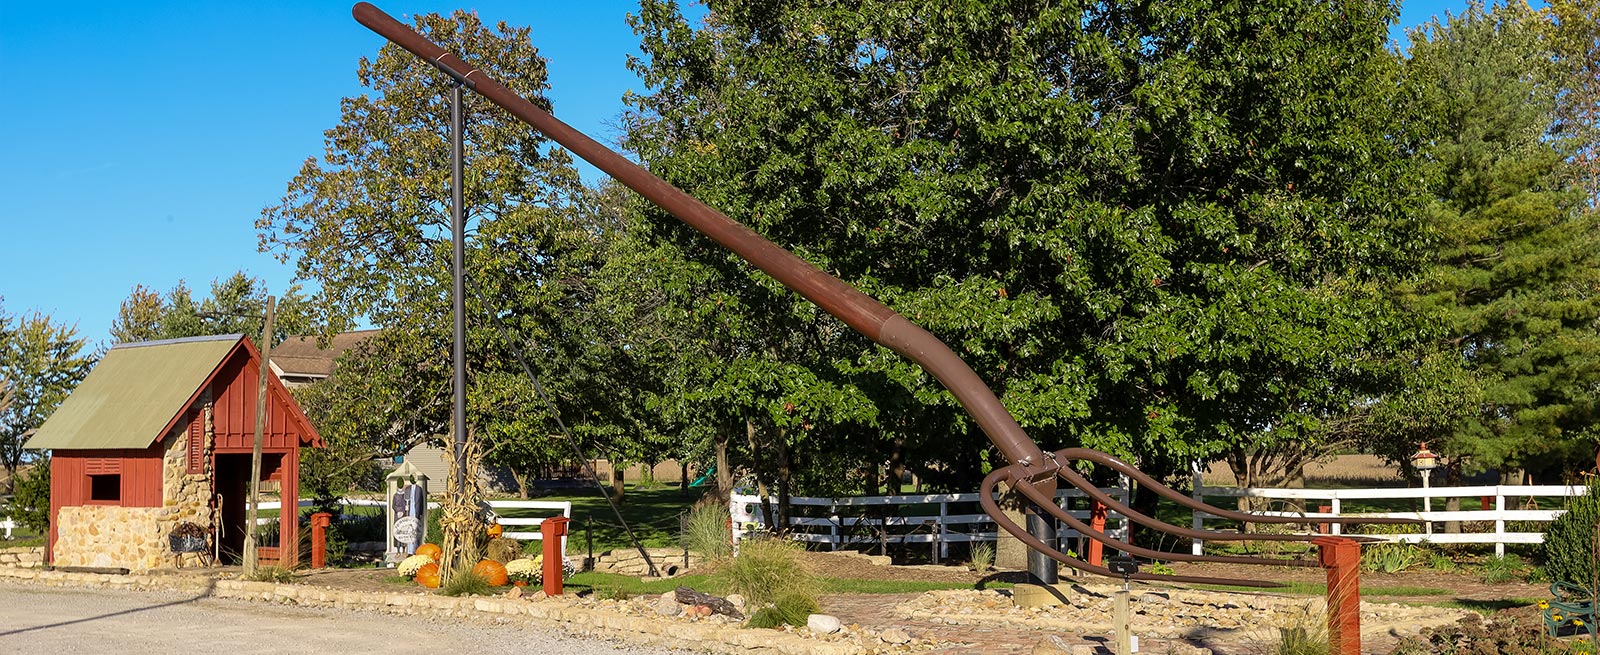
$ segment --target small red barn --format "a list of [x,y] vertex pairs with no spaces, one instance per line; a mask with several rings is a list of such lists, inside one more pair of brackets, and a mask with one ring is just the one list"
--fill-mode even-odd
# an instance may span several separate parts
[[[198,531],[208,535],[207,547],[225,562],[238,561],[243,547],[260,367],[259,350],[241,334],[123,344],[113,347],[25,446],[51,450],[51,529],[47,556],[57,566],[117,567],[140,570],[181,565],[200,559],[199,553],[175,553],[171,535]],[[320,438],[276,375],[270,375],[261,475],[263,483],[276,483],[284,508],[297,508],[299,447],[321,445]],[[298,560],[298,522],[286,519],[279,525],[277,546],[261,546],[259,560],[293,566]]]

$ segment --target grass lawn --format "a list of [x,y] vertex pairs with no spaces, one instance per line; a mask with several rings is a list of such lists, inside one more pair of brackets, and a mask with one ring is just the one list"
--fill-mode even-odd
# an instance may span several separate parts
[[[604,597],[633,596],[648,594],[660,594],[684,586],[711,593],[721,594],[726,592],[712,577],[703,575],[689,575],[660,580],[642,581],[637,577],[595,572],[587,572],[568,577],[565,585],[578,591],[591,590]],[[975,588],[969,584],[916,581],[899,581],[823,578],[819,580],[821,593],[881,594],[918,593],[935,590]],[[985,588],[1011,588],[1011,583],[986,583]]]
[[[679,518],[705,491],[701,489],[691,489],[687,498],[677,487],[642,489],[629,486],[619,509],[635,534],[646,548],[679,546]],[[567,550],[569,555],[585,554],[592,536],[594,554],[632,546],[626,533],[604,497],[596,489],[573,490],[568,494],[542,497],[537,500],[572,502],[573,506]],[[535,510],[499,510],[505,517],[542,516],[548,513]]]
[[[1262,588],[1220,585],[1190,585],[1194,588],[1223,591],[1233,591],[1259,593],[1276,593],[1313,596],[1326,596],[1327,588],[1324,583],[1289,582],[1285,588]],[[1448,595],[1451,591],[1441,588],[1406,586],[1363,586],[1360,591],[1363,597],[1429,596]]]

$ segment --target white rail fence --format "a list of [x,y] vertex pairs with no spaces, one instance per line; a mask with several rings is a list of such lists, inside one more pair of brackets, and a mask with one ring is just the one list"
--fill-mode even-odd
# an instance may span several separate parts
[[[938,559],[948,558],[949,544],[997,540],[997,527],[978,505],[978,493],[819,498],[818,497],[791,497],[790,536],[797,540],[828,545],[830,551],[857,544],[886,548],[889,544],[928,543]],[[768,531],[759,496],[734,493],[730,498],[730,512],[735,544],[749,533]],[[1107,534],[1126,539],[1128,522],[1119,513],[1107,512]],[[1065,508],[1074,498],[1088,498],[1082,491],[1068,487],[1056,493],[1057,504]],[[1100,489],[1120,502],[1127,502],[1130,490],[1125,486]],[[1087,501],[1068,511],[1074,516],[1086,522],[1091,519]],[[1058,525],[1058,538],[1063,541],[1078,538],[1078,531]],[[776,497],[768,497],[775,507]]]
[[[543,540],[539,526],[548,518],[558,515],[570,520],[572,515],[572,503],[567,501],[491,500],[486,503],[497,513],[496,522],[505,527],[504,537],[525,540]],[[344,517],[365,516],[351,513],[347,510],[352,507],[386,507],[386,501],[377,500],[345,498],[338,501],[346,509],[340,513]],[[538,517],[514,517],[501,515],[501,510],[548,510],[552,516]],[[276,510],[281,508],[281,503],[276,501],[260,503],[260,510]],[[313,503],[309,500],[301,500],[298,505],[303,508],[311,507]],[[269,524],[278,520],[273,518],[259,518],[258,523]],[[436,502],[428,502],[428,510],[437,509],[440,505]],[[566,553],[567,537],[562,536],[562,552]],[[513,530],[520,527],[527,529]]]
[[4,534],[3,538],[7,540],[12,539],[12,532],[17,526],[14,520],[9,518],[0,521],[0,530],[3,530]]
[[[1565,511],[1557,509],[1517,509],[1516,499],[1561,498],[1585,495],[1584,486],[1554,485],[1495,485],[1489,486],[1414,488],[1343,489],[1250,488],[1205,487],[1193,494],[1199,499],[1209,497],[1254,498],[1301,503],[1310,510],[1326,506],[1328,511],[1256,511],[1248,513],[1264,516],[1305,517],[1308,523],[1316,523],[1315,519],[1339,517],[1408,518],[1426,522],[1421,533],[1362,534],[1391,542],[1494,545],[1496,555],[1504,556],[1506,544],[1535,544],[1543,542],[1543,532],[1506,532],[1507,522],[1550,522]],[[1415,499],[1422,507],[1422,511],[1344,512],[1344,501],[1369,501],[1381,499]],[[1432,511],[1432,500],[1458,498],[1477,500],[1481,510]],[[1492,531],[1444,532],[1438,524],[1447,522],[1492,522]],[[1212,514],[1197,511],[1193,513],[1192,526],[1201,530],[1207,520],[1216,519]],[[1343,525],[1329,523],[1329,533],[1341,534]],[[1202,553],[1203,541],[1196,540],[1192,547],[1195,554]]]

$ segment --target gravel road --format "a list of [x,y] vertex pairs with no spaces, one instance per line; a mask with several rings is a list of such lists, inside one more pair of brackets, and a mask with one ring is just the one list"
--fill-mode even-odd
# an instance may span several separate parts
[[513,625],[509,619],[460,621],[392,615],[325,608],[305,608],[209,598],[174,592],[139,592],[50,588],[0,584],[0,653],[221,653],[232,655],[263,653],[453,653],[552,652],[572,655],[691,655],[692,651],[640,647],[614,642],[569,637],[559,633]]

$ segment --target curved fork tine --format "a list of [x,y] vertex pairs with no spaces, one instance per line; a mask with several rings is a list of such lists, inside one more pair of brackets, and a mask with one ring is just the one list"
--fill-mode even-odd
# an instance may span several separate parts
[[[1255,557],[1204,555],[1157,551],[1140,547],[1111,537],[1103,532],[1097,531],[1055,504],[1049,496],[1036,487],[1026,484],[1014,485],[1015,472],[1009,466],[996,471],[1004,474],[1000,477],[1009,482],[1039,508],[1066,523],[1085,536],[1117,550],[1158,560],[1265,565],[1319,567],[1320,563],[1308,560],[1298,559],[1281,560]],[[1179,528],[1157,520],[1150,527],[1165,532],[1189,536],[1200,535],[1206,539],[1215,539],[1223,534]]]
[[[1318,535],[1234,533],[1192,529],[1168,523],[1142,513],[1123,503],[1117,501],[1069,467],[1064,466],[1057,469],[1058,476],[1110,510],[1121,514],[1142,525],[1180,536],[1209,541],[1280,541],[1307,542]],[[1352,537],[1355,541],[1374,542],[1379,539],[1367,537]],[[1313,519],[1297,518],[1295,522],[1305,523]]]
[[[1017,538],[1029,547],[1049,557],[1078,570],[1113,578],[1122,577],[1101,566],[1096,566],[1066,555],[1048,546],[1012,521],[998,506],[993,499],[995,476],[992,472],[984,481],[979,494],[979,503],[1000,528]],[[1275,582],[1201,576],[1167,575],[1140,572],[1128,577],[1132,579],[1150,581],[1256,587],[1261,588],[1280,588],[1287,585]]]
[[[1299,523],[1314,522],[1318,523],[1409,524],[1423,523],[1418,519],[1371,517],[1321,517],[1311,520],[1301,517],[1279,517],[1261,516],[1237,512],[1213,506],[1173,490],[1134,467],[1106,453],[1086,448],[1068,448],[1053,453],[1059,464],[1061,460],[1084,460],[1105,466],[1126,475],[1157,494],[1191,509],[1205,512],[1221,518],[1250,523]],[[1063,466],[1057,472],[1067,470]]]

